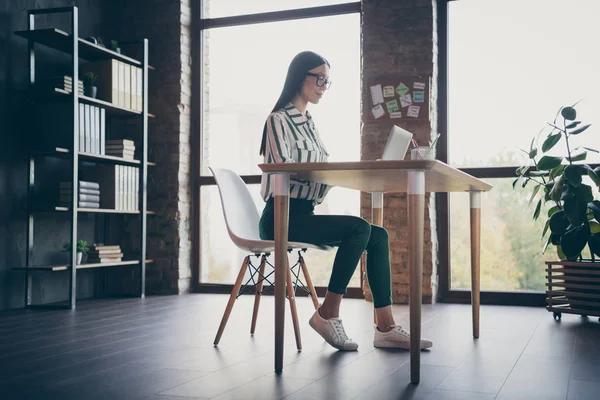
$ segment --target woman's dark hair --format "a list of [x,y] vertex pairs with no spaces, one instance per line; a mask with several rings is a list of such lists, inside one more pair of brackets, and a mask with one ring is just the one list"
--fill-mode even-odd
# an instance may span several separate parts
[[[271,112],[274,112],[282,108],[291,101],[301,91],[307,72],[326,63],[329,68],[329,62],[323,57],[318,54],[311,51],[305,51],[296,55],[290,63],[284,85],[280,96]],[[265,122],[260,150],[260,155],[264,155],[266,150],[267,122]]]

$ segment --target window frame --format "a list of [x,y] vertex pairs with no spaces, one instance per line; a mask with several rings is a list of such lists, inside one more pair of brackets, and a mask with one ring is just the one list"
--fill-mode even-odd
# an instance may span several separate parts
[[[448,9],[448,2],[457,0],[437,0],[438,16],[437,20],[438,42],[438,124],[439,130],[442,134],[438,143],[438,159],[447,163],[448,159],[448,141],[451,136],[448,125],[448,65],[449,39],[448,28],[450,23]],[[471,291],[463,289],[451,289],[450,239],[449,208],[449,199],[447,193],[436,193],[437,226],[439,249],[439,265],[438,272],[439,276],[438,297],[441,302],[456,303],[471,303]],[[546,293],[534,291],[487,291],[481,290],[481,304],[532,306],[546,306]],[[460,168],[458,169],[477,178],[517,178],[516,170],[519,166],[512,166],[477,168]],[[593,168],[600,166],[600,164],[589,164]],[[539,273],[543,273],[542,264]],[[533,167],[530,171],[536,170]]]
[[[201,67],[192,69],[191,132],[200,132],[191,136],[191,155],[192,221],[191,291],[198,293],[230,293],[234,284],[224,284],[204,283],[200,282],[201,270],[201,256],[202,246],[200,242],[201,218],[200,191],[203,186],[216,185],[214,176],[202,175],[201,165],[203,155],[202,151],[203,117],[203,81],[204,67],[203,52],[204,48],[203,31],[211,29],[304,19],[359,13],[362,18],[362,6],[360,1],[356,1],[338,4],[305,8],[214,18],[203,18],[204,0],[192,2],[192,65]],[[362,273],[361,276],[361,288],[349,288],[345,297],[356,298],[364,298],[362,290]],[[247,184],[260,184],[262,175],[241,175],[242,180]],[[317,295],[324,296],[327,287],[316,286]]]

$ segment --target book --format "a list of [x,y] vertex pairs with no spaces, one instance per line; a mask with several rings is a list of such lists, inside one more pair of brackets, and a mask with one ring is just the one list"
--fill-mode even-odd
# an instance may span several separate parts
[[[90,189],[99,190],[101,185],[97,182],[85,181],[80,180],[79,183],[79,188],[84,189]],[[67,181],[59,183],[59,187],[62,189],[71,189],[71,182]]]
[[[79,187],[78,193],[82,194],[93,195],[99,196],[100,195],[100,191],[95,189],[91,189]],[[60,194],[63,195],[70,195],[71,191],[70,186],[68,189],[62,188],[60,190]]]

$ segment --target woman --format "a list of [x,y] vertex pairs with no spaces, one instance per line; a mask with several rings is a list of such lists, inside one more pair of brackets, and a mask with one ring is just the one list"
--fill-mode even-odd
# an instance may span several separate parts
[[[290,178],[289,240],[338,247],[325,299],[309,321],[310,326],[314,329],[332,346],[341,350],[356,351],[359,345],[346,335],[339,313],[340,303],[363,252],[367,250],[367,276],[373,295],[377,324],[374,335],[374,347],[381,347],[410,349],[410,337],[407,331],[395,323],[392,313],[391,277],[388,234],[382,227],[372,225],[360,217],[340,215],[314,215],[314,205],[322,203],[330,187],[323,184]],[[331,84],[328,61],[316,53],[307,51],[298,54],[291,62],[282,92],[272,112],[265,123],[260,151],[266,163],[303,162],[326,162],[328,154],[307,108],[308,103],[317,104]],[[268,241],[274,238],[274,223],[273,182],[269,174],[262,174],[261,194],[266,202],[259,224],[261,238]],[[432,347],[431,341],[421,339],[421,348]]]

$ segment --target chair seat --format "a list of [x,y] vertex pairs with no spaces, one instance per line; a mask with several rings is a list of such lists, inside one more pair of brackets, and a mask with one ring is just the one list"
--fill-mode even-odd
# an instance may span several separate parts
[[[270,253],[274,252],[275,244],[274,240],[239,240],[235,241],[237,246],[252,253]],[[316,249],[325,251],[329,251],[333,249],[333,246],[310,244],[311,243],[295,242],[288,242],[288,250],[299,249]]]

